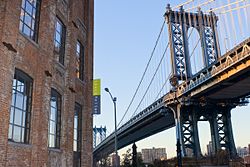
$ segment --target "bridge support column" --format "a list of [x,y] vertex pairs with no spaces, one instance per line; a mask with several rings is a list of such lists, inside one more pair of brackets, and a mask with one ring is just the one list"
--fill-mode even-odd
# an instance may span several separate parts
[[231,117],[231,111],[232,107],[217,107],[216,113],[215,111],[211,111],[212,115],[211,120],[210,118],[211,135],[213,147],[214,150],[213,151],[214,154],[218,152],[220,149],[224,149],[227,150],[231,158],[234,158],[237,154],[235,146],[233,134],[232,130]]
[[[197,115],[198,109],[194,107],[192,107],[190,111],[182,111],[181,120],[181,126],[182,144],[183,142],[182,147],[184,154],[184,156],[190,156],[198,158],[202,157],[201,156],[201,152],[199,139],[197,121],[198,123],[198,117]],[[192,151],[191,156],[188,152]]]
[[180,124],[181,117],[180,119],[181,106],[179,105],[178,104],[174,110],[175,119],[176,129],[176,139],[177,145],[176,143],[177,151],[176,149],[177,153],[178,167],[182,167],[182,157],[184,156],[184,152],[183,152],[184,150],[182,146],[183,146],[181,138],[181,122]]
[[209,118],[210,128],[211,133],[212,149],[212,155],[216,155],[217,151],[221,149],[220,142],[219,134],[218,129],[217,112],[211,111],[208,112],[211,114]]
[[[198,158],[202,157],[201,156],[201,152],[199,139],[198,132],[198,128],[197,124],[199,116],[198,114],[199,108],[194,106],[190,107],[183,107],[179,104],[173,109],[175,114],[176,128],[177,151],[178,164],[182,164],[182,157],[186,156],[190,156]],[[192,154],[187,154],[190,150]]]

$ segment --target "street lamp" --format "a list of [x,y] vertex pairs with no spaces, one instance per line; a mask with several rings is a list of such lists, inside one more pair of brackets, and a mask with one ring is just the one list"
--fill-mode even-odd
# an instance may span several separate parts
[[110,96],[113,102],[114,106],[114,112],[115,126],[115,167],[118,167],[118,160],[117,145],[117,128],[116,113],[116,104],[117,98],[115,97],[113,97],[108,88],[105,88],[104,90],[109,93]]

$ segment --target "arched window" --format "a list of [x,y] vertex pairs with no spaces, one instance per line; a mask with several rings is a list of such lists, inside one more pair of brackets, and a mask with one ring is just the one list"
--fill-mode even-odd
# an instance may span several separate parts
[[16,68],[13,81],[12,88],[12,100],[10,112],[10,116],[9,129],[8,139],[15,142],[25,143],[29,143],[30,135],[31,110],[32,102],[32,88],[33,80],[28,75],[21,71],[17,69]]
[[79,78],[81,80],[85,79],[84,78],[84,47],[79,40],[78,42],[77,40],[76,49],[76,70],[77,78]]
[[61,96],[55,89],[51,89],[50,109],[49,120],[48,137],[48,146],[52,148],[60,148],[60,139],[61,121]]
[[73,163],[73,167],[80,167],[81,165],[81,151],[82,131],[82,106],[80,104],[76,103],[75,103],[74,120],[74,128],[73,143],[74,159]]

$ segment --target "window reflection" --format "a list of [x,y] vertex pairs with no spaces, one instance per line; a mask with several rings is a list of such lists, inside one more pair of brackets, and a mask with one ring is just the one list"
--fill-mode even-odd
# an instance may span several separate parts
[[61,96],[56,90],[52,89],[51,91],[50,108],[49,125],[48,131],[49,135],[49,141],[48,146],[54,148],[60,148],[60,129],[61,123],[60,121],[61,119],[60,115],[61,111]]
[[30,38],[35,41],[37,40],[37,34],[38,28],[37,30],[38,24],[38,19],[40,4],[40,0],[35,1],[27,0],[22,0],[22,3],[20,17],[20,23],[19,28],[21,32]]
[[55,27],[54,41],[54,45],[55,51],[59,53],[58,61],[62,64],[64,64],[64,55],[65,36],[66,28],[60,19],[57,18],[56,20]]
[[76,49],[76,72],[77,78],[81,79],[82,80],[83,80],[84,64],[84,48],[82,44],[78,41],[77,40]]
[[12,93],[12,100],[10,110],[9,130],[9,134],[8,136],[9,140],[16,142],[27,143],[29,142],[30,121],[31,102],[32,98],[31,94],[32,90],[32,79],[27,75],[21,71],[16,69],[15,71],[15,75],[13,80]]
[[82,135],[81,137],[82,129],[82,118],[81,120],[82,114],[82,109],[81,105],[80,105],[76,103],[75,105],[74,120],[74,128],[73,133],[74,131],[73,140],[73,144],[74,158],[73,167],[77,167],[80,166],[81,162],[81,145]]

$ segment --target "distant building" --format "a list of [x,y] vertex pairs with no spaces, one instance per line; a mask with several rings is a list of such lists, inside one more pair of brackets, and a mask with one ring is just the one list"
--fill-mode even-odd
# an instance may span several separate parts
[[142,158],[144,163],[149,163],[151,164],[155,161],[153,160],[160,159],[158,160],[162,159],[166,159],[167,157],[166,148],[154,148],[154,147],[151,149],[142,149]]
[[213,150],[212,141],[209,141],[209,144],[207,146],[207,155],[210,156],[212,155],[214,151]]
[[246,147],[241,148],[243,147],[237,147],[237,153],[240,157],[244,157],[248,155],[248,148]]

